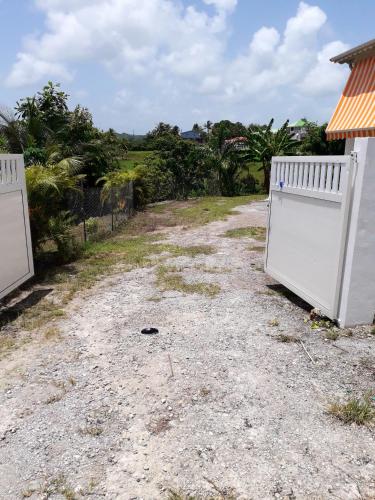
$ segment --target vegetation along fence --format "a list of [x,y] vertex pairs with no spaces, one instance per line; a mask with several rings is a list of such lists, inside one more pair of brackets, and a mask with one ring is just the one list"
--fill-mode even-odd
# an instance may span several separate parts
[[74,234],[83,241],[87,241],[97,239],[113,231],[118,227],[132,215],[134,208],[133,183],[130,182],[124,186],[106,191],[98,187],[87,187],[83,188],[79,191],[70,193],[67,198],[67,208],[77,223]]

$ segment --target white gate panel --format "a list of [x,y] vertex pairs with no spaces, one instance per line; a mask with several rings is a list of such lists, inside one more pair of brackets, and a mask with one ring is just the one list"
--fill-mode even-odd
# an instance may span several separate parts
[[265,269],[267,273],[332,319],[336,319],[340,294],[343,258],[344,256],[350,198],[349,194],[351,187],[351,156],[329,157],[274,157],[272,163],[269,218]]
[[0,155],[0,299],[22,284],[34,274],[29,219],[23,159],[22,155]]

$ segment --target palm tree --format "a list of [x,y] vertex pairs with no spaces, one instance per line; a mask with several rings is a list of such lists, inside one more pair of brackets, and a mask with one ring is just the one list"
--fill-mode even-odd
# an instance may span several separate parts
[[228,131],[224,124],[222,124],[217,127],[216,133],[211,136],[210,144],[209,147],[211,155],[211,164],[213,168],[217,173],[220,191],[223,196],[234,196],[236,193],[236,185],[245,164],[244,157],[235,148],[233,142],[227,142]]
[[288,120],[283,124],[281,128],[274,132],[272,128],[274,121],[272,118],[267,127],[255,126],[250,127],[247,137],[249,145],[249,153],[245,155],[247,160],[251,161],[262,162],[262,167],[261,168],[264,172],[264,190],[268,193],[270,185],[270,177],[272,157],[275,156],[287,155],[295,151],[298,142],[292,139],[287,127],[289,122]]
[[211,130],[212,130],[213,123],[212,125],[212,123],[209,119],[203,126],[204,129],[206,130],[208,138],[209,138]]

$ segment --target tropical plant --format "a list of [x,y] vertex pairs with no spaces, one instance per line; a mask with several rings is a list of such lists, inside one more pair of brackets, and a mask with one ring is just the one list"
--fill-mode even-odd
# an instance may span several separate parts
[[271,130],[274,122],[272,118],[267,127],[257,126],[251,126],[247,134],[249,148],[249,152],[244,155],[247,160],[261,162],[261,168],[264,172],[264,191],[269,192],[270,180],[271,164],[273,156],[288,155],[295,151],[299,143],[293,139],[287,128],[289,121],[287,121],[276,131]]
[[244,156],[239,153],[235,148],[234,143],[226,141],[230,136],[230,132],[225,122],[222,122],[215,130],[212,134],[209,146],[209,162],[212,168],[217,174],[220,191],[223,196],[233,196],[237,194],[238,190],[238,183],[241,173],[245,166]]
[[68,227],[71,226],[72,220],[65,211],[63,202],[66,194],[69,191],[78,189],[78,184],[82,177],[79,173],[80,163],[75,157],[70,159],[65,159],[58,163],[50,163],[47,165],[32,165],[26,169],[26,183],[27,187],[32,238],[34,251],[38,252],[46,241],[52,239],[56,243],[58,250],[62,250],[68,236]]

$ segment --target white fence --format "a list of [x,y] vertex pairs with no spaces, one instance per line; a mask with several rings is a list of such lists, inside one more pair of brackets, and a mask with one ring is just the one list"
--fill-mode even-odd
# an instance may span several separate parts
[[0,299],[22,284],[34,274],[29,219],[24,167],[23,155],[0,155]]
[[350,203],[350,194],[352,183],[352,163],[351,156],[337,156],[313,157],[273,157],[271,176],[269,218],[265,269],[267,273],[332,319],[338,319],[338,314]]

